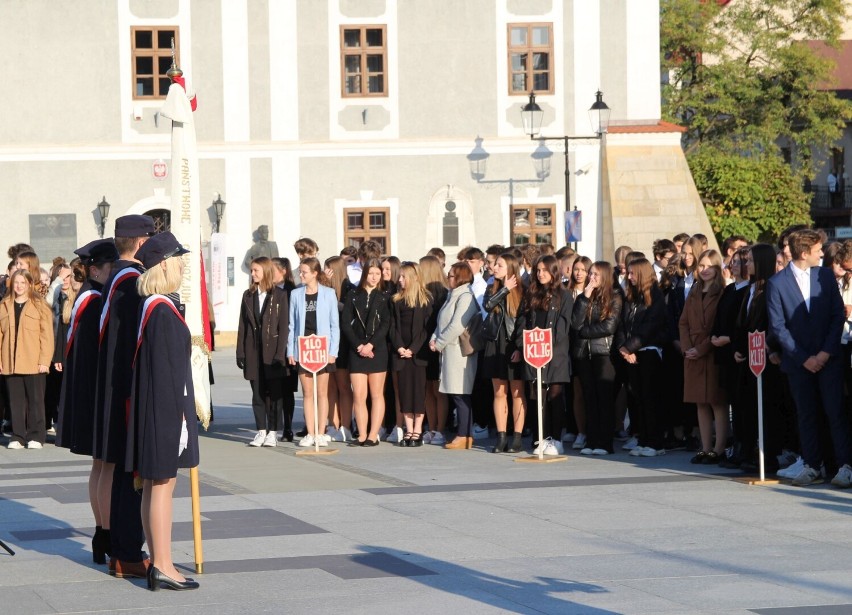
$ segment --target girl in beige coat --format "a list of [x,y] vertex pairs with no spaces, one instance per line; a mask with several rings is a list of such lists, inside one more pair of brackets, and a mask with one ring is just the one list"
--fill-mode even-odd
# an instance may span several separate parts
[[34,279],[28,270],[16,270],[10,281],[11,292],[0,303],[0,373],[6,376],[12,417],[12,436],[8,448],[13,449],[30,448],[41,449],[45,441],[44,398],[46,377],[52,357],[54,344],[52,313],[45,301],[35,290]]
[[[727,395],[720,382],[711,337],[717,309],[725,285],[721,267],[722,259],[716,250],[706,250],[699,256],[696,282],[688,296],[679,323],[679,334],[684,360],[684,402],[696,403],[702,447],[700,452],[692,459],[692,463],[715,464],[724,459],[728,420]],[[713,430],[714,422],[716,439],[713,447]]]

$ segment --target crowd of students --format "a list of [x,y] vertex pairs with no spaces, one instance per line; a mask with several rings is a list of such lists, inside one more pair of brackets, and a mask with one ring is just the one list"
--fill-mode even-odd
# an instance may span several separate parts
[[[356,446],[377,446],[382,438],[406,448],[438,443],[448,449],[471,449],[475,440],[494,437],[493,453],[532,451],[546,455],[564,454],[566,446],[596,457],[615,453],[617,443],[634,457],[655,457],[669,450],[693,450],[692,463],[754,471],[758,462],[757,381],[748,367],[748,332],[767,332],[769,361],[763,376],[766,467],[802,486],[821,481],[828,471],[835,486],[850,487],[848,404],[836,411],[827,375],[840,368],[843,383],[851,383],[852,241],[832,243],[821,262],[823,234],[803,227],[793,227],[783,233],[777,246],[748,243],[744,237],[728,237],[720,251],[709,248],[706,236],[682,234],[654,242],[649,255],[624,245],[616,249],[613,262],[593,261],[567,247],[540,246],[464,248],[448,268],[443,251],[435,248],[416,262],[401,262],[370,240],[319,263],[317,243],[305,238],[294,245],[301,262],[294,273],[287,258],[255,258],[240,317],[237,362],[252,386],[257,432],[250,446],[276,446],[277,439],[298,442],[299,446],[327,446],[334,440]],[[813,319],[810,294],[772,296],[770,278],[785,270],[809,273],[818,266],[835,277],[821,297],[836,297],[843,318],[826,317],[825,348],[797,339],[798,318]],[[542,440],[524,438],[538,432],[533,370],[521,358],[523,331],[537,327],[552,329],[553,359],[542,371]],[[328,336],[331,361],[318,375],[318,423],[313,423],[312,380],[298,365],[297,337],[313,333]],[[294,435],[292,426],[297,377],[305,394],[305,430]]]

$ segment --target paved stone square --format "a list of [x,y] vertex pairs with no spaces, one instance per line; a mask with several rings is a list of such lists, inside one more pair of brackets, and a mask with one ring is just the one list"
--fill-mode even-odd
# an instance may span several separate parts
[[[17,553],[12,557],[0,549],[0,612],[10,614],[168,612],[184,607],[200,613],[501,613],[598,614],[621,613],[758,613],[772,615],[852,613],[852,494],[826,486],[798,489],[787,485],[751,486],[731,480],[740,473],[688,464],[690,453],[678,452],[655,458],[633,458],[622,452],[603,458],[585,458],[571,450],[567,462],[547,464],[515,463],[511,454],[491,455],[485,440],[470,451],[449,451],[427,445],[413,450],[386,444],[368,450],[335,444],[340,453],[328,456],[297,456],[295,443],[260,449],[246,447],[254,432],[249,386],[235,368],[233,348],[215,353],[215,422],[202,434],[200,467],[204,570],[198,592],[147,591],[142,580],[118,580],[91,562],[89,543],[94,528],[86,490],[89,461],[48,445],[42,450],[0,451],[0,539]],[[195,573],[188,474],[179,476],[175,506],[174,557],[191,577]]]

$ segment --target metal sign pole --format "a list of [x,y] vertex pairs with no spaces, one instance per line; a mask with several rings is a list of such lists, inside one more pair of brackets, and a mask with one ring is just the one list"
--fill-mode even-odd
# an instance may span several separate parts
[[758,421],[758,425],[759,463],[760,481],[765,482],[764,442],[763,409],[762,380],[762,374],[757,377]]
[[314,417],[314,448],[315,452],[319,452],[319,439],[318,406],[317,376],[318,375],[314,371],[312,375],[313,383],[313,395]]
[[538,458],[543,461],[543,452],[544,448],[543,435],[543,411],[542,388],[541,377],[542,379],[541,367],[537,367],[537,388],[538,410]]

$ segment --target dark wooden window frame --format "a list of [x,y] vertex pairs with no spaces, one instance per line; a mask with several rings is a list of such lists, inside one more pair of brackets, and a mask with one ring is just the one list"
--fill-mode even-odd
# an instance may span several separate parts
[[[348,24],[340,26],[340,59],[341,81],[341,97],[346,98],[383,97],[388,96],[387,26],[383,24],[365,25],[356,25]],[[359,92],[348,92],[346,87],[347,77],[351,75],[346,68],[346,56],[353,56],[357,54],[360,58],[359,67],[361,82]],[[359,48],[345,47],[345,34],[346,30],[359,30]],[[367,30],[382,30],[382,46],[367,46]],[[381,75],[383,79],[382,92],[368,92],[369,76]],[[382,71],[369,72],[368,67],[368,56],[373,56],[381,54],[382,60]]]
[[[509,96],[527,96],[534,87],[534,75],[547,73],[549,89],[544,90],[535,89],[535,92],[543,94],[554,94],[554,81],[555,71],[554,66],[555,56],[554,51],[553,28],[552,23],[511,23],[507,24],[507,54],[508,92]],[[545,46],[534,45],[532,36],[533,28],[547,27],[549,44]],[[512,29],[526,27],[527,31],[527,46],[512,46]],[[527,68],[523,73],[513,70],[512,61],[512,55],[525,52],[528,56]],[[533,65],[533,54],[543,52],[548,54],[549,61],[547,70],[534,70]],[[522,91],[513,89],[513,74],[526,74],[527,87]]]
[[[347,207],[343,208],[342,216],[343,230],[343,242],[345,246],[350,246],[349,239],[356,238],[367,240],[379,238],[384,238],[385,254],[392,254],[391,237],[391,208],[380,206],[372,207]],[[370,228],[370,213],[382,213],[385,217],[385,226],[381,229],[376,229]],[[357,229],[349,229],[349,214],[360,213],[364,215],[364,227]]]
[[[168,86],[165,91],[161,91],[161,79],[168,79],[165,73],[171,65],[171,45],[164,47],[158,45],[158,33],[163,32],[174,32],[176,61],[180,66],[180,50],[179,26],[131,26],[131,33],[132,95],[133,100],[160,100],[165,98],[168,92]],[[149,78],[153,80],[153,94],[147,95],[137,94],[137,81],[141,78]],[[153,46],[149,48],[136,48],[137,32],[150,32]],[[137,70],[138,66],[137,59],[142,58],[152,58],[153,73],[142,73]],[[164,63],[166,68],[162,70]]]
[[[537,233],[549,233],[551,237],[550,243],[554,245],[558,244],[557,237],[556,210],[556,205],[551,203],[545,203],[541,204],[520,204],[512,205],[509,210],[510,238],[510,246],[521,246],[526,244],[515,243],[516,226],[515,225],[515,212],[519,210],[528,210],[530,223],[530,227],[517,227],[519,231],[529,234],[531,241],[528,243],[538,244],[543,242],[534,241]],[[540,226],[535,223],[535,209],[549,209],[551,224],[547,226]]]

